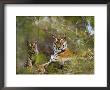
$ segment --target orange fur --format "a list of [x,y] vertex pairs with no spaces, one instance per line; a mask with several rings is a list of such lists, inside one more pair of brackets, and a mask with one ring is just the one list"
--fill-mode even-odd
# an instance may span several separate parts
[[59,62],[64,63],[66,61],[70,61],[71,60],[73,55],[71,51],[68,49],[65,50],[65,51],[59,54],[58,54],[57,58]]
[[65,50],[65,51],[61,53],[58,54],[59,57],[66,58],[72,57],[72,53],[68,48],[66,49]]

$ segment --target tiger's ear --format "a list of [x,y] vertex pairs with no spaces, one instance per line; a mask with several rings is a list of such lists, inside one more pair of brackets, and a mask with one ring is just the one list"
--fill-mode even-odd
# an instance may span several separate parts
[[32,44],[28,41],[26,41],[26,45],[30,47],[31,45]]
[[63,37],[64,40],[66,40],[66,32]]
[[56,38],[55,35],[52,34],[52,38],[55,39]]
[[52,38],[56,40],[54,41],[57,41],[57,39],[55,35],[52,35]]
[[67,36],[65,32],[64,39],[66,40],[67,39],[66,36]]
[[29,45],[29,41],[27,39],[26,43],[27,47]]

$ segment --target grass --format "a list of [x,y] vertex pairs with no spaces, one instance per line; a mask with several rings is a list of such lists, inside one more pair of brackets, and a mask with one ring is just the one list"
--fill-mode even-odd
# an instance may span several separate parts
[[94,72],[94,60],[87,60],[79,59],[79,57],[75,57],[77,56],[73,57],[72,61],[68,64],[68,62],[65,63],[63,69],[59,68],[60,67],[58,63],[53,63],[49,65],[47,69],[50,75],[51,74],[93,74]]
[[[72,60],[70,61],[72,62],[65,62],[64,66],[61,70],[60,65],[58,62],[53,62],[47,66],[46,70],[47,74],[94,74],[94,60],[93,59],[91,60],[88,59],[87,61],[86,59],[76,56],[74,56]],[[34,68],[29,70],[29,68],[23,68],[19,67],[21,68],[17,68],[17,74],[39,74],[35,71],[36,69],[36,67],[34,67]]]

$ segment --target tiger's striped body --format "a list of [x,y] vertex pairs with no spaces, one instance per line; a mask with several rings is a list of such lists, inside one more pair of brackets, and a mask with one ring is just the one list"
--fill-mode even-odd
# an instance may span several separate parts
[[68,48],[67,46],[67,42],[65,38],[66,37],[58,38],[54,37],[53,47],[54,53],[55,54],[51,55],[51,57],[50,61],[53,62],[51,61],[55,62],[56,61],[61,62],[59,63],[63,65],[65,63],[63,62],[70,61],[71,61],[73,54]]

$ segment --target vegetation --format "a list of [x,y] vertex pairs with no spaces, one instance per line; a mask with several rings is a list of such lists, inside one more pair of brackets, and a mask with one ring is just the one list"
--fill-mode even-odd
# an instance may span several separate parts
[[[60,65],[58,62],[53,62],[49,64],[49,65],[45,67],[46,71],[45,74],[94,74],[94,17],[92,16],[17,16],[16,19],[16,39],[17,43],[16,50],[16,73],[19,74],[41,74],[37,71],[36,70],[38,69],[37,65],[40,65],[45,63],[49,61],[51,56],[53,53],[53,49],[52,44],[53,42],[52,35],[61,35],[65,33],[68,46],[69,49],[73,52],[74,52],[73,58],[71,62],[67,62],[65,63],[63,68],[61,70]],[[37,43],[39,54],[37,54],[33,53],[32,49],[29,49],[27,46],[27,41],[30,42],[37,41]],[[32,64],[33,68],[30,68],[24,67],[24,64],[28,58],[32,60]],[[30,52],[31,54],[31,55],[29,54]]]

